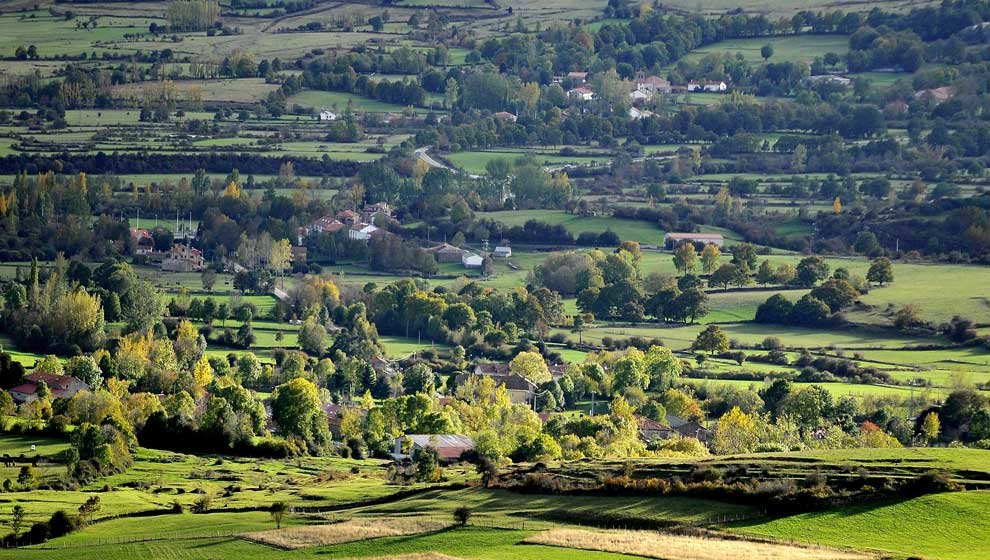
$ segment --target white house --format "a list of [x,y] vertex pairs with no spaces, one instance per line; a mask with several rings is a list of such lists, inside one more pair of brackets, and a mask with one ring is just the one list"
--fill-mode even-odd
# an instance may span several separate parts
[[466,268],[480,268],[483,263],[483,258],[475,253],[464,253],[461,259],[462,265]]
[[646,110],[641,110],[634,107],[630,107],[628,111],[629,117],[634,120],[638,120],[649,117],[654,115],[654,113],[650,111]]
[[512,256],[512,251],[510,247],[506,246],[496,246],[492,254],[493,257],[500,258],[508,258]]
[[672,232],[665,234],[663,241],[664,247],[672,249],[677,245],[683,242],[699,243],[706,244],[713,244],[720,248],[724,247],[724,238],[721,234],[715,233],[676,233]]
[[334,121],[338,119],[339,115],[335,113],[328,110],[321,111],[319,116],[321,121]]
[[810,76],[804,79],[806,82],[812,85],[822,83],[826,83],[846,87],[850,86],[853,81],[846,77],[830,74],[822,75]]
[[728,85],[723,81],[701,84],[697,82],[690,82],[687,87],[689,92],[694,92],[701,91],[711,93],[722,93],[728,90]]
[[595,95],[594,91],[588,88],[584,87],[579,87],[568,91],[568,96],[573,99],[576,99],[582,101],[590,101],[594,99]]
[[366,241],[370,240],[373,235],[380,229],[376,226],[369,224],[358,223],[351,227],[348,232],[348,236],[350,239]]
[[649,100],[652,96],[652,94],[648,92],[641,90],[637,89],[629,93],[630,100],[634,103],[641,102]]

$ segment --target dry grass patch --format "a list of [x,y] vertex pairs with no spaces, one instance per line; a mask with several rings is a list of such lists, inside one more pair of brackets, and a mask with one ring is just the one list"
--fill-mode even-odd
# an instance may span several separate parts
[[435,552],[428,552],[424,553],[413,553],[401,555],[391,555],[368,558],[364,558],[361,560],[461,560],[460,558]]
[[411,535],[441,530],[451,525],[439,521],[408,518],[385,517],[383,518],[361,518],[323,525],[314,525],[247,533],[241,535],[246,539],[286,549],[296,549],[317,546],[324,546],[377,538]]
[[864,560],[872,557],[864,554],[821,548],[737,540],[708,538],[667,534],[650,531],[617,530],[609,531],[594,531],[574,529],[552,529],[527,538],[523,542],[528,543],[625,554],[667,560],[723,560],[727,558],[737,558],[749,560]]

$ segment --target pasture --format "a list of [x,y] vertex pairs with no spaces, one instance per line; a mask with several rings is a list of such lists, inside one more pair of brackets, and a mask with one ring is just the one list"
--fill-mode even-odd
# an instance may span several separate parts
[[606,156],[573,156],[553,155],[530,151],[526,153],[511,151],[478,151],[457,152],[446,155],[447,159],[457,167],[470,174],[485,174],[488,161],[503,159],[513,161],[525,155],[531,155],[539,164],[549,168],[557,168],[569,166],[595,165],[607,162],[612,158]]
[[620,239],[637,241],[643,244],[660,245],[664,232],[648,222],[635,220],[629,220],[610,217],[586,217],[568,213],[562,210],[515,210],[496,212],[480,212],[475,215],[480,218],[495,220],[508,226],[523,226],[527,221],[534,220],[553,225],[562,225],[575,237],[582,233],[587,232],[598,234],[610,230],[617,234]]
[[824,53],[833,52],[841,56],[848,51],[848,38],[840,35],[800,35],[792,36],[751,39],[733,39],[722,41],[695,50],[680,60],[696,63],[706,56],[715,54],[735,56],[740,53],[749,64],[762,63],[761,48],[769,43],[773,48],[774,52],[767,62],[777,63],[782,62],[812,62],[815,57],[821,57]]
[[985,536],[990,533],[990,518],[986,513],[990,507],[990,491],[970,492],[929,495],[902,501],[882,504],[854,505],[827,511],[801,514],[768,521],[739,523],[731,526],[730,530],[743,534],[872,550],[899,556],[915,556],[945,560],[979,560],[985,557]]

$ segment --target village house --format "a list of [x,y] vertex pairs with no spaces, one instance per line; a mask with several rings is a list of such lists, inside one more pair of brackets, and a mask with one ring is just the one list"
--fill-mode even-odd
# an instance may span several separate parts
[[629,117],[634,120],[639,120],[653,116],[654,114],[653,112],[646,110],[642,110],[635,107],[630,107],[628,111]]
[[642,73],[637,75],[635,82],[636,91],[644,93],[653,94],[664,94],[671,93],[672,89],[670,82],[663,78],[654,75],[646,76]]
[[413,459],[418,451],[430,447],[436,449],[441,462],[447,464],[457,462],[465,452],[472,451],[475,447],[475,443],[469,436],[458,434],[408,434],[397,438],[396,437],[392,456],[397,460]]
[[9,393],[15,402],[20,404],[33,401],[37,399],[38,384],[43,381],[50,390],[53,398],[70,398],[80,391],[89,388],[84,382],[74,377],[65,375],[57,375],[46,373],[32,373],[24,377],[24,383],[9,389]]
[[130,233],[134,248],[133,255],[148,255],[154,252],[154,242],[152,234],[147,229],[137,228],[130,228]]
[[511,113],[505,111],[495,112],[494,117],[497,119],[510,122],[516,122],[517,116]]
[[667,413],[666,420],[671,429],[681,437],[690,437],[695,438],[702,442],[707,442],[710,438],[711,432],[703,426],[697,421],[684,419]]
[[319,115],[321,121],[334,121],[336,120],[341,116],[336,113],[332,112],[328,110],[322,110]]
[[183,244],[177,244],[170,248],[164,255],[160,267],[162,271],[179,272],[197,272],[202,270],[205,266],[205,260],[201,251],[193,247]]
[[659,439],[668,439],[674,435],[674,431],[670,426],[663,423],[640,415],[636,415],[635,419],[637,423],[639,439],[644,443],[648,444]]
[[578,83],[583,84],[587,82],[588,72],[574,72],[569,72],[565,77],[569,79],[574,83]]
[[361,213],[361,220],[365,223],[374,223],[376,219],[387,219],[392,217],[392,210],[386,202],[365,205]]
[[568,91],[567,93],[569,98],[584,102],[593,100],[595,97],[594,91],[588,88],[584,87],[579,87]]
[[337,213],[336,218],[338,220],[347,226],[351,227],[361,222],[361,215],[356,212],[352,210],[344,210]]
[[698,422],[681,418],[667,413],[664,422],[653,420],[639,415],[635,416],[640,440],[645,443],[649,443],[659,439],[665,439],[687,437],[694,438],[706,443],[710,438],[711,433]]
[[712,244],[720,248],[724,247],[724,238],[721,234],[713,233],[666,233],[663,239],[663,244],[665,248],[672,249],[682,242],[686,242],[705,244]]
[[461,262],[462,258],[467,252],[467,251],[446,243],[444,243],[428,249],[427,251],[433,254],[438,263],[452,263]]

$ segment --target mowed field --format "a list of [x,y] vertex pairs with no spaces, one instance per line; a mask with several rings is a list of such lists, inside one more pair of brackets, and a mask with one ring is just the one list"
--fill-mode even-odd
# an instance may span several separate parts
[[611,229],[621,240],[631,240],[646,244],[660,245],[664,232],[649,222],[634,220],[628,220],[609,217],[585,217],[568,213],[562,210],[515,210],[513,211],[487,212],[480,212],[475,215],[479,218],[491,219],[509,226],[522,226],[531,219],[552,225],[562,225],[574,236],[587,232],[599,234]]
[[810,62],[828,52],[842,55],[848,51],[848,37],[840,35],[804,35],[783,37],[725,40],[693,51],[680,60],[697,62],[706,56],[713,54],[731,55],[742,54],[745,60],[751,63],[762,63],[761,48],[765,45],[771,45],[775,51],[768,62],[776,63],[783,62]]
[[899,502],[849,506],[833,510],[801,514],[765,522],[736,524],[731,529],[740,533],[766,537],[868,549],[894,554],[898,557],[912,556],[941,560],[982,560],[987,558],[986,538],[990,531],[990,492],[984,491],[928,495]]

